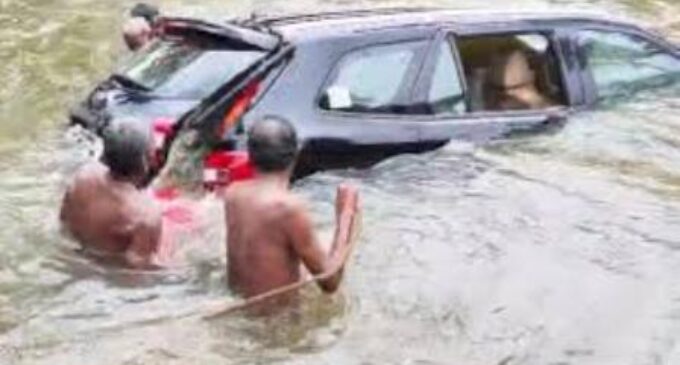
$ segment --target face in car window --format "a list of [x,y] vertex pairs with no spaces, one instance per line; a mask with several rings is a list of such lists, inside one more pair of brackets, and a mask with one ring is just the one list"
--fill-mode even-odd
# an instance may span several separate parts
[[338,65],[331,81],[325,89],[321,102],[321,107],[328,110],[339,110],[351,112],[371,112],[386,113],[393,112],[398,102],[399,95],[402,90],[410,68],[414,61],[417,51],[422,45],[417,42],[371,47],[355,51],[342,58]]
[[680,75],[680,59],[667,52],[657,45],[638,37],[622,33],[595,31],[581,31],[578,36],[581,54],[590,70],[600,98],[626,94],[639,89],[662,86],[666,84],[675,82]]
[[458,38],[457,43],[467,83],[470,102],[471,112],[507,111],[518,110],[540,110],[564,105],[564,95],[559,66],[548,35],[537,33],[512,33],[506,34],[475,35]]

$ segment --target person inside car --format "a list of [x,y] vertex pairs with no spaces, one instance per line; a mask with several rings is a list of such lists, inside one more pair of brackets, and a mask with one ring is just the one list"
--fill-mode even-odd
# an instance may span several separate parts
[[[331,271],[344,266],[343,259],[350,248],[349,242],[354,216],[359,210],[357,188],[342,184],[338,189],[336,201],[336,229],[329,253],[325,252],[318,240],[305,201],[290,192],[291,174],[298,149],[296,133],[292,125],[284,119],[269,117],[255,123],[248,131],[248,152],[257,172],[255,179],[234,183],[227,188],[224,199],[227,233],[228,280],[230,288],[238,294],[248,298],[300,281],[301,277],[301,263],[314,275]],[[329,293],[336,291],[343,275],[340,268],[333,276],[317,282],[322,290]],[[276,297],[272,302],[263,303],[265,308],[291,303],[296,293]]]
[[510,110],[543,109],[554,105],[555,103],[537,89],[535,73],[531,68],[528,58],[525,52],[521,50],[515,50],[496,56],[492,61],[488,73],[488,81],[487,104],[486,109],[491,110]]
[[157,21],[160,15],[159,9],[155,6],[150,4],[144,3],[137,3],[130,11],[130,15],[132,18],[139,17],[144,19],[148,23],[151,28],[155,27]]
[[136,51],[142,48],[154,38],[154,31],[160,12],[155,6],[143,3],[139,3],[130,10],[130,18],[123,24],[123,38],[128,48],[132,51]]
[[135,52],[142,48],[151,41],[153,32],[151,27],[145,19],[140,17],[134,17],[125,22],[123,29],[123,38],[129,50]]
[[103,134],[103,153],[101,161],[86,165],[77,172],[67,189],[62,201],[60,219],[66,231],[79,242],[84,251],[95,256],[118,261],[135,268],[155,268],[154,256],[160,249],[162,226],[162,214],[160,206],[142,189],[150,163],[150,142],[149,135],[140,129],[137,123],[121,123],[112,124]]

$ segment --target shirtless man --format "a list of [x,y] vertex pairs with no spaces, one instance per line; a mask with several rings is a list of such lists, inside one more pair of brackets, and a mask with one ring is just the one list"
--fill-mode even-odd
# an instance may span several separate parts
[[157,21],[160,16],[160,12],[157,6],[145,3],[138,3],[132,7],[129,13],[131,17],[140,17],[147,21],[147,22],[151,27],[155,26]]
[[[324,252],[316,237],[306,204],[303,200],[289,192],[289,185],[292,169],[297,153],[296,133],[290,123],[284,120],[270,117],[255,123],[249,131],[248,140],[248,149],[251,160],[257,170],[256,179],[235,183],[228,188],[225,194],[226,222],[227,226],[228,276],[231,289],[248,298],[299,281],[301,277],[300,262],[314,275],[327,272],[343,266],[349,244],[349,236],[354,215],[358,211],[357,192],[355,188],[347,186],[339,186],[336,202],[336,229],[329,253]],[[329,293],[337,290],[342,276],[342,268],[336,274],[318,283],[322,290]],[[278,298],[278,303],[290,301],[294,295]]]
[[149,137],[133,123],[115,123],[104,132],[103,139],[104,150],[101,163],[95,163],[82,167],[75,175],[64,196],[61,209],[60,218],[64,227],[81,245],[87,252],[108,258],[115,257],[134,268],[154,268],[153,255],[158,250],[161,234],[161,210],[146,192],[141,189],[149,167],[150,148]]
[[123,38],[128,48],[132,51],[136,51],[142,48],[154,38],[154,29],[160,14],[159,10],[154,6],[144,3],[138,3],[130,10],[130,18],[123,24]]
[[139,50],[151,41],[153,34],[152,28],[144,18],[140,17],[133,17],[125,22],[123,26],[123,38],[129,50],[134,52]]

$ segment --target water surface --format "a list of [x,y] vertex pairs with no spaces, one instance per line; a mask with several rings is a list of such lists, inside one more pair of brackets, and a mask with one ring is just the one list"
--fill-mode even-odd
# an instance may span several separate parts
[[[128,1],[80,0],[0,0],[0,120],[0,320],[0,364],[236,364],[240,363],[439,364],[613,364],[680,364],[680,162],[680,94],[675,90],[641,97],[628,103],[578,115],[562,130],[482,145],[454,143],[435,153],[394,158],[368,171],[342,171],[315,175],[297,184],[296,190],[313,201],[318,227],[328,235],[331,229],[334,186],[349,178],[362,188],[365,211],[365,232],[341,293],[326,298],[311,288],[304,293],[308,299],[301,311],[261,321],[237,315],[208,321],[195,317],[172,319],[176,314],[196,312],[215,299],[229,300],[223,284],[223,232],[217,224],[194,241],[187,264],[162,274],[108,270],[72,254],[73,244],[60,236],[56,217],[65,179],[96,148],[79,134],[64,134],[66,108],[112,68],[124,50],[117,33]],[[678,40],[680,33],[680,5],[674,1],[512,1],[517,8],[586,9],[633,17]],[[209,16],[361,6],[403,5],[395,1],[300,1],[202,1],[175,0],[158,2],[173,13]],[[428,1],[421,4],[469,8],[509,6],[499,1]],[[219,207],[208,201],[207,205],[219,222]]]

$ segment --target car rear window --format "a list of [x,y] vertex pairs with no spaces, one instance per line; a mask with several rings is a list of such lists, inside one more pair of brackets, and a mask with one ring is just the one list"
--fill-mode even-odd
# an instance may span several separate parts
[[253,50],[234,50],[226,48],[209,47],[176,39],[167,40],[161,39],[153,43],[147,48],[137,53],[121,67],[117,74],[136,84],[146,90],[165,97],[193,99],[202,99],[264,56],[266,52]]

